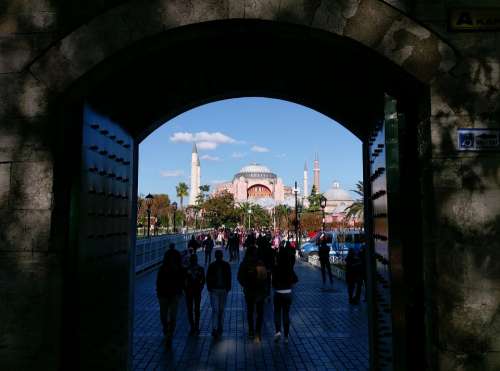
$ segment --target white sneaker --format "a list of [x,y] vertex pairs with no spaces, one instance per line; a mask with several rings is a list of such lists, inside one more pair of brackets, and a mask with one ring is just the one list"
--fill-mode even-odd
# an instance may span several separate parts
[[280,340],[281,336],[281,332],[276,332],[278,333],[275,333],[274,337],[274,341],[277,342]]

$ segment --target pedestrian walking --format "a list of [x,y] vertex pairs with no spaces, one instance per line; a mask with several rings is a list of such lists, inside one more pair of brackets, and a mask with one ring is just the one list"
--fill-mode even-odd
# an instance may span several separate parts
[[156,284],[157,295],[160,307],[160,317],[165,338],[165,343],[167,347],[171,346],[173,336],[175,331],[178,306],[179,301],[183,291],[185,272],[182,266],[181,257],[180,253],[175,248],[175,244],[171,243],[168,250],[164,256],[163,262],[158,272]]
[[[246,250],[245,256],[239,268],[238,275],[238,280],[243,289],[245,299],[247,308],[248,334],[250,339],[254,339],[259,342],[261,341],[261,335],[264,313],[264,303],[266,296],[266,289],[268,276],[266,266],[258,257],[255,246],[249,245]],[[254,325],[254,312],[256,312],[256,320]]]
[[362,263],[360,258],[353,248],[349,248],[347,256],[345,260],[346,264],[346,279],[348,290],[348,296],[350,304],[359,304],[360,295],[361,293],[362,271]]
[[273,268],[272,275],[272,283],[274,291],[273,303],[274,305],[274,312],[275,334],[274,339],[277,343],[282,336],[281,331],[282,325],[283,323],[283,333],[285,343],[288,343],[290,320],[290,309],[292,302],[292,286],[298,282],[298,278],[294,271],[293,257],[293,250],[286,247],[281,247],[277,255],[276,264]]
[[330,258],[330,247],[328,244],[326,234],[322,233],[318,241],[318,252],[321,269],[322,277],[323,289],[327,288],[326,287],[326,272],[328,272],[330,286],[334,285],[333,284],[333,275],[331,270],[331,266],[329,258]]
[[186,299],[186,303],[188,314],[188,318],[190,326],[190,335],[198,335],[199,333],[200,311],[201,295],[205,282],[205,271],[198,263],[198,258],[196,254],[190,255],[190,263],[186,271],[185,291]]
[[239,262],[239,238],[237,234],[235,233],[231,233],[228,240],[228,247],[230,255],[230,261],[234,261],[235,260]]
[[190,248],[194,250],[195,255],[200,245],[199,244],[195,237],[194,233],[191,237],[191,238],[188,243],[188,249]]
[[367,299],[367,274],[366,253],[366,247],[363,243],[359,252],[359,257],[361,261],[361,284],[363,288],[364,286],[364,300],[366,303]]
[[214,247],[214,242],[210,234],[208,234],[206,238],[203,242],[203,246],[205,254],[205,266],[206,266],[211,263],[212,255],[212,251]]
[[257,255],[259,259],[263,262],[265,266],[267,271],[266,292],[266,298],[270,297],[271,291],[271,275],[274,263],[275,263],[275,252],[272,248],[271,243],[271,236],[267,234],[262,234],[256,239],[257,249]]
[[218,338],[223,334],[224,311],[228,292],[231,290],[231,269],[229,263],[223,260],[223,253],[220,249],[215,252],[215,261],[209,265],[206,278],[207,288],[209,292],[212,311],[212,336]]

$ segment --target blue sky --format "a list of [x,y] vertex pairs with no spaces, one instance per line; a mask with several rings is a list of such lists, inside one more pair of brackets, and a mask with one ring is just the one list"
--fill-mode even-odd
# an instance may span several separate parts
[[359,140],[341,125],[321,113],[291,102],[266,98],[251,97],[224,100],[204,105],[186,112],[170,120],[147,137],[139,146],[139,194],[156,193],[167,193],[172,200],[175,195],[175,187],[181,180],[189,184],[192,142],[197,141],[201,166],[201,183],[210,185],[211,189],[221,181],[232,180],[233,175],[242,167],[253,162],[265,165],[282,178],[285,184],[292,186],[295,179],[302,188],[303,168],[306,161],[309,169],[309,189],[312,185],[314,156],[317,151],[320,161],[320,182],[322,192],[330,188],[333,181],[339,181],[342,188],[348,190],[353,189],[356,182],[362,179],[362,146]]

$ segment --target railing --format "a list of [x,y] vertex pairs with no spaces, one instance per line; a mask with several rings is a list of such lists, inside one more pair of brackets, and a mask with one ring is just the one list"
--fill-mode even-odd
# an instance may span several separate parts
[[[338,278],[339,279],[341,279],[345,281],[346,277],[345,276],[345,271],[333,263],[337,263],[336,259],[334,257],[330,257],[330,261],[332,272],[332,274]],[[307,259],[307,260],[311,265],[315,266],[320,267],[319,255],[309,255]]]
[[201,234],[206,233],[211,230],[203,230],[184,234],[172,234],[140,239],[136,240],[135,259],[135,273],[137,274],[161,264],[165,251],[167,250],[170,243],[175,243],[177,251],[181,251],[187,249],[187,244],[193,234],[196,237]]

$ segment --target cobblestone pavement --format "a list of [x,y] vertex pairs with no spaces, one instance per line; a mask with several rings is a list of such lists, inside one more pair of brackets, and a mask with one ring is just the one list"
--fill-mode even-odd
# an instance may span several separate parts
[[242,290],[235,278],[238,266],[235,262],[231,265],[233,276],[233,288],[229,294],[227,302],[223,337],[216,342],[211,338],[210,307],[206,289],[203,294],[201,306],[201,334],[197,337],[188,336],[189,326],[186,315],[186,307],[183,298],[180,305],[176,331],[171,349],[167,351],[165,347],[159,317],[159,308],[155,293],[155,284],[156,272],[150,272],[138,278],[136,282],[133,363],[133,370],[338,370],[368,370],[368,332],[366,303],[350,306],[347,302],[346,284],[335,279],[333,291],[324,292],[320,290],[320,270],[306,263],[298,262],[295,269],[300,281],[294,289],[291,316],[290,340],[288,344],[273,342],[274,329],[271,303],[266,304],[263,331],[263,339],[260,344],[247,339],[245,306]]

